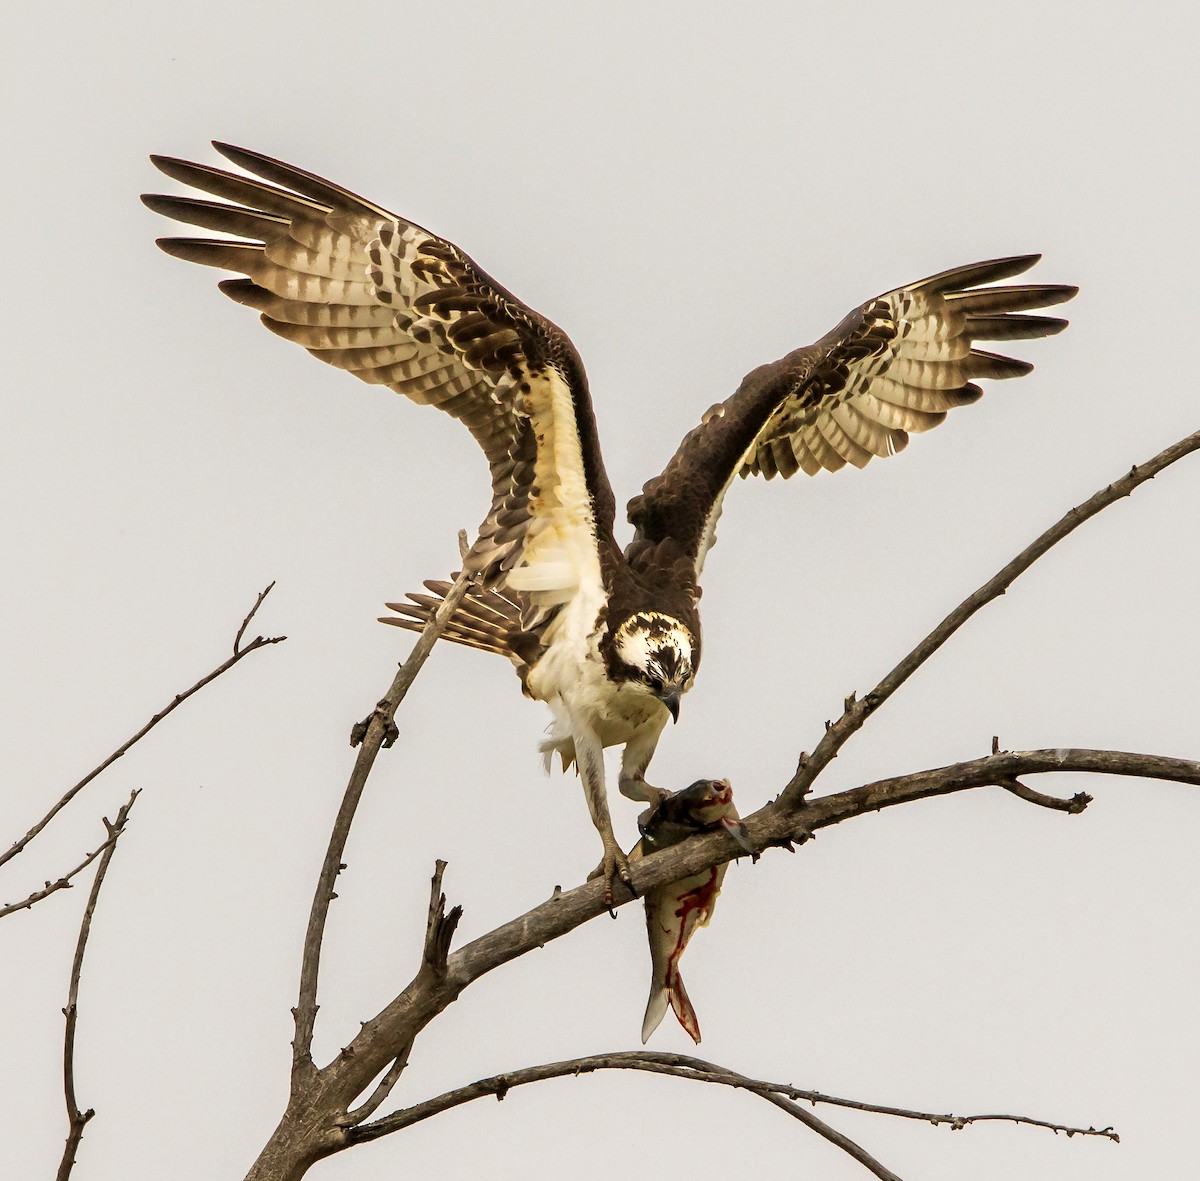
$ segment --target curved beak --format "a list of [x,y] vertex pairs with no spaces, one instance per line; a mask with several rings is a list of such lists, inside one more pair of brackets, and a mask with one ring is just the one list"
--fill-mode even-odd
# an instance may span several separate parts
[[680,704],[682,694],[680,690],[676,687],[668,685],[664,688],[664,692],[661,694],[660,699],[670,712],[673,722],[677,723],[679,714]]

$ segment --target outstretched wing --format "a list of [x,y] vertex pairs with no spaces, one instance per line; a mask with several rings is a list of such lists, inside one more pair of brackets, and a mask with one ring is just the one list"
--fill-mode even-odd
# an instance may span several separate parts
[[880,296],[855,310],[821,340],[749,373],[731,398],[709,409],[698,427],[687,435],[662,474],[644,485],[642,494],[629,503],[628,516],[638,531],[628,553],[635,564],[639,550],[672,539],[693,558],[697,575],[713,542],[724,494],[735,475],[785,476],[866,465],[873,456],[892,455],[907,446],[909,432],[925,431],[941,422],[951,408],[973,402],[983,394],[975,379],[1018,377],[1031,371],[1031,364],[975,348],[975,342],[1044,337],[1065,329],[1067,320],[1020,313],[1068,301],[1078,292],[1076,287],[1059,285],[983,286],[1026,272],[1041,256],[1028,255],[984,262],[947,271]]
[[434,405],[463,422],[481,445],[491,470],[492,505],[466,563],[489,586],[504,585],[541,614],[572,597],[583,585],[602,586],[600,547],[612,544],[613,497],[603,466],[582,364],[567,335],[498,285],[454,245],[331,182],[258,153],[215,142],[221,154],[262,180],[168,157],[151,157],[159,170],[222,201],[157,195],[142,197],[151,209],[179,221],[233,235],[238,239],[164,238],[157,243],[170,255],[246,275],[218,284],[225,295],[257,310],[268,329],[368,383],[384,385],[419,403]]

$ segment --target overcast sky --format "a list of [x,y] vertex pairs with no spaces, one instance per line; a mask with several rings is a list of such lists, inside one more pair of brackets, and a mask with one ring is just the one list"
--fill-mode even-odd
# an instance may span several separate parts
[[[1080,284],[1065,336],[1014,347],[1038,367],[868,471],[736,486],[705,572],[705,667],[651,768],[656,783],[728,775],[744,812],[774,796],[850,690],[866,691],[949,610],[1069,506],[1200,424],[1195,373],[1196,9],[1180,4],[667,5],[214,3],[15,7],[8,12],[0,96],[5,148],[5,350],[0,844],[17,838],[61,791],[221,658],[258,589],[277,580],[257,628],[290,636],[209,688],[99,781],[0,878],[2,900],[17,899],[78,860],[133,786],[144,789],[100,900],[82,985],[77,1075],[80,1103],[93,1106],[76,1181],[241,1178],[283,1109],[301,935],[329,825],[353,757],[346,736],[387,686],[409,638],[374,622],[382,603],[454,568],[457,529],[476,525],[488,503],[484,461],[458,425],[314,362],[214,290],[218,274],[166,258],[151,241],[177,230],[139,205],[140,191],[181,191],[147,163],[152,150],[216,163],[212,136],[259,149],[334,179],[450,238],[572,336],[588,367],[609,471],[621,503],[662,467],[683,433],[751,367],[821,335],[863,299],[930,272],[1003,254],[1045,252],[1032,280]],[[824,1112],[908,1181],[1191,1177],[1196,1167],[1199,793],[1184,787],[1066,777],[1040,787],[1097,796],[1082,818],[1047,813],[994,790],[909,806],[839,827],[797,853],[731,868],[717,914],[683,961],[709,1058],[746,1073],[882,1103],[1118,1125],[1121,1146],[1005,1126],[948,1130]],[[822,783],[825,790],[1012,747],[1101,746],[1197,757],[1196,523],[1200,460],[1189,460],[1078,532],[954,639],[850,745]],[[330,923],[316,1049],[324,1062],[412,976],[434,858],[444,858],[464,942],[582,879],[600,852],[577,779],[541,775],[535,748],[548,719],[501,660],[449,646],[437,651],[400,715],[402,737],[372,778]],[[670,1079],[612,1075],[547,1084],[466,1108],[317,1166],[318,1177],[479,1176],[590,1180],[641,1168],[697,1178],[750,1174],[861,1179],[861,1168],[760,1100]],[[632,906],[484,979],[421,1036],[394,1100],[401,1104],[519,1065],[636,1046],[649,975],[641,912]],[[84,887],[0,923],[0,1120],[7,1176],[52,1177],[62,1140],[61,1013]],[[685,1052],[692,1045],[670,1017],[650,1045]],[[614,799],[618,836],[633,843],[637,806]]]

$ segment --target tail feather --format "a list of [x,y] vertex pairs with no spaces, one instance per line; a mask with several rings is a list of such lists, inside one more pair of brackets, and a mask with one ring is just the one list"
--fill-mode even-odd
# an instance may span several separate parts
[[[465,646],[506,656],[520,665],[521,658],[514,646],[514,641],[522,631],[520,623],[521,607],[497,591],[472,586],[466,593],[442,633],[444,639]],[[398,614],[381,618],[381,622],[416,632],[421,631],[442,604],[452,585],[451,581],[427,580],[424,585],[430,593],[410,592],[404,601],[386,603],[387,608]]]
[[[443,630],[441,638],[460,645],[505,656],[510,656],[509,650],[505,647],[467,632],[462,631],[452,626],[448,626]],[[427,620],[398,617],[379,617],[379,622],[402,628],[420,634],[427,624]]]

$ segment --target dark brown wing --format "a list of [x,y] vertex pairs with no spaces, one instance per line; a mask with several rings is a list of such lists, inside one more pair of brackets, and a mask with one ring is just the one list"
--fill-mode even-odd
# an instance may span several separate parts
[[974,379],[1017,377],[1033,369],[1028,363],[975,348],[975,342],[1052,336],[1067,326],[1065,319],[1018,313],[1066,302],[1078,288],[1058,285],[982,286],[1026,272],[1041,256],[1026,255],[960,267],[889,292],[861,306],[821,340],[749,373],[732,397],[708,410],[700,425],[687,435],[666,468],[629,504],[628,517],[637,528],[631,559],[639,546],[672,538],[694,559],[697,575],[713,542],[724,495],[735,474],[784,475],[863,466],[873,457],[895,454],[907,445],[909,432],[926,430],[941,422],[949,409],[978,400],[982,393]]
[[219,284],[226,295],[257,310],[268,329],[366,382],[386,386],[419,403],[434,405],[463,422],[480,444],[491,468],[492,505],[467,561],[489,587],[502,585],[541,615],[585,588],[603,585],[598,546],[612,544],[613,497],[604,470],[582,363],[566,335],[499,286],[454,245],[328,181],[264,155],[217,143],[219,152],[261,180],[169,157],[151,157],[160,171],[222,201],[157,195],[142,197],[150,208],[169,217],[243,239],[166,238],[158,241],[167,254],[246,275]]

